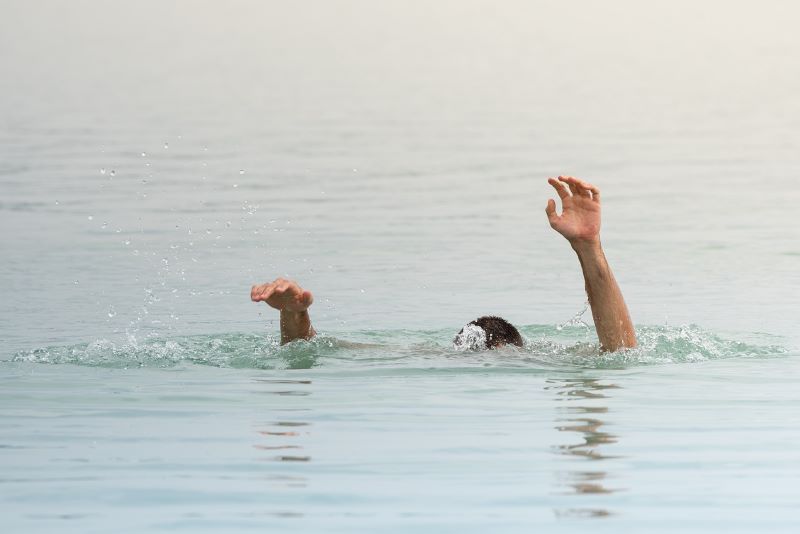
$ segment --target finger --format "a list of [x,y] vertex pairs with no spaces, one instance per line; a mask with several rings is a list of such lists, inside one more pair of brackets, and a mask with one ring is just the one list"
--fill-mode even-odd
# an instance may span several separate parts
[[591,192],[592,199],[599,203],[600,201],[600,189],[595,186],[587,182],[582,182],[582,186],[586,189]]
[[256,300],[259,301],[267,302],[274,292],[274,287],[267,287],[266,289],[259,294]]
[[547,205],[545,210],[548,218],[551,221],[557,217],[556,210],[556,202],[552,199],[548,199]]
[[272,291],[273,290],[275,286],[275,282],[264,284],[260,287],[258,294],[258,298],[263,299],[263,294],[268,291]]
[[568,184],[570,190],[574,196],[584,196],[584,195],[579,186],[577,179],[571,176],[559,176],[558,179],[563,182]]
[[251,291],[251,300],[258,302],[257,301],[261,300],[261,295],[266,289],[270,287],[270,284],[261,284],[259,285],[254,285]]
[[591,190],[592,186],[586,182],[576,178],[576,183],[580,190],[581,194],[589,198],[593,198],[593,194]]
[[559,176],[558,179],[560,182],[565,183],[571,192],[573,196],[581,196],[581,193],[575,182],[574,178],[565,176]]
[[300,303],[307,307],[311,306],[313,302],[313,296],[311,292],[309,291],[303,291],[303,293],[301,294],[299,299]]
[[548,178],[548,182],[556,191],[559,197],[563,200],[569,198],[571,195],[566,185],[553,178]]
[[599,202],[600,191],[597,187],[590,183],[580,179],[569,177],[574,180],[579,187],[586,192],[586,194],[595,200]]
[[583,181],[574,177],[569,176],[565,177],[559,177],[559,179],[568,183],[573,194],[574,195],[582,196],[586,197],[591,198],[591,194],[587,188],[583,187]]

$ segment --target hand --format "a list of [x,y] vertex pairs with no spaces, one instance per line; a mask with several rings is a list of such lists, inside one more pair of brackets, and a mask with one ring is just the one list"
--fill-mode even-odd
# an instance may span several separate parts
[[552,199],[548,200],[546,211],[551,227],[570,241],[573,245],[584,242],[598,241],[601,222],[600,192],[597,187],[574,177],[559,176],[557,180],[549,177],[548,182],[557,191],[562,203],[562,212],[560,216],[556,212],[556,202]]
[[254,285],[251,290],[251,300],[255,302],[263,301],[273,308],[283,311],[297,313],[305,311],[310,307],[313,302],[313,297],[312,292],[304,290],[294,281],[279,278],[272,282],[260,285]]

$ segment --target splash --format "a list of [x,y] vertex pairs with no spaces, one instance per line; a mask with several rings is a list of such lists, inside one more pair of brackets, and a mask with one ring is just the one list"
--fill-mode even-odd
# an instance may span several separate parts
[[766,345],[753,344],[727,338],[703,329],[696,325],[686,325],[677,327],[663,326],[655,327],[651,326],[637,327],[638,348],[626,349],[611,353],[601,351],[596,339],[571,344],[557,343],[543,339],[531,342],[528,347],[530,351],[542,355],[547,362],[587,368],[624,368],[640,365],[691,363],[734,358],[778,357],[789,353],[786,348],[772,344]]
[[[334,337],[321,335],[310,341],[297,341],[281,347],[275,336],[237,333],[176,337],[138,341],[132,336],[121,342],[102,340],[76,345],[39,348],[15,354],[12,361],[48,364],[70,364],[97,367],[125,368],[146,367],[172,367],[186,364],[219,367],[261,369],[304,369],[315,368],[362,370],[394,368],[442,369],[461,368],[539,369],[566,368],[624,368],[643,365],[688,363],[735,358],[757,358],[778,357],[789,353],[786,348],[774,345],[759,345],[725,338],[694,325],[677,327],[638,327],[639,348],[602,354],[596,341],[581,328],[565,329],[561,327],[532,325],[520,329],[528,340],[524,348],[508,347],[492,351],[466,352],[455,350],[450,343],[451,330],[423,331],[396,330],[341,333]],[[575,338],[575,329],[583,336]]]
[[249,334],[226,334],[213,336],[193,336],[140,342],[130,335],[125,342],[117,343],[107,340],[99,340],[89,343],[70,346],[55,346],[17,353],[11,361],[53,364],[72,364],[96,367],[123,368],[144,367],[171,367],[181,364],[194,364],[221,367],[265,369],[286,369],[309,368],[315,365],[317,358],[325,354],[325,349],[334,346],[334,341],[321,336],[312,343],[296,344],[290,347],[281,347],[276,338]]
[[588,299],[584,304],[583,308],[567,321],[558,325],[556,329],[560,331],[568,327],[575,326],[581,326],[587,330],[591,329],[590,328],[589,324],[584,321],[583,317],[589,309],[590,305]]

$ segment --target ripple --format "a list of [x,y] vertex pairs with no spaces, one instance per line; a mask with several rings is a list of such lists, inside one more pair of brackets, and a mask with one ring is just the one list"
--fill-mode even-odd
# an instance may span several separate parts
[[[463,353],[450,347],[451,330],[427,331],[376,331],[341,334],[342,338],[355,338],[363,342],[351,342],[323,334],[310,341],[297,341],[282,347],[275,336],[235,333],[154,339],[140,343],[133,341],[119,343],[103,339],[71,346],[53,346],[18,352],[11,361],[45,364],[70,364],[94,367],[126,368],[147,367],[171,367],[184,364],[231,368],[266,369],[303,369],[318,368],[360,370],[380,369],[469,370],[491,371],[603,368],[624,368],[643,365],[690,363],[732,358],[762,358],[783,356],[788,353],[786,348],[774,344],[760,345],[727,338],[693,325],[676,327],[638,327],[639,347],[612,353],[600,352],[598,343],[573,339],[588,336],[583,330],[578,334],[559,327],[534,325],[520,329],[528,338],[525,348],[507,347],[498,350]],[[306,392],[288,389],[269,393],[281,395],[302,395]],[[277,381],[278,384],[302,384],[306,382]]]

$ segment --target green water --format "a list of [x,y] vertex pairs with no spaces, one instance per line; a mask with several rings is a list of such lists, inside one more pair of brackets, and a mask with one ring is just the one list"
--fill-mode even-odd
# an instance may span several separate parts
[[[638,329],[639,347],[614,353],[601,353],[591,327],[565,327],[529,326],[519,329],[526,337],[525,348],[507,347],[491,351],[457,351],[452,344],[450,331],[374,331],[343,333],[338,337],[321,334],[309,342],[300,340],[281,347],[278,336],[243,334],[200,335],[138,342],[134,337],[119,343],[103,340],[72,346],[53,346],[18,352],[11,361],[53,364],[73,364],[92,367],[130,368],[141,367],[171,367],[182,364],[274,370],[322,368],[329,369],[356,370],[366,373],[373,369],[397,368],[490,369],[624,368],[629,366],[695,362],[737,358],[764,358],[785,356],[789,351],[780,345],[760,345],[724,338],[695,326],[671,327],[642,327]],[[773,337],[762,335],[765,341],[774,341]]]

